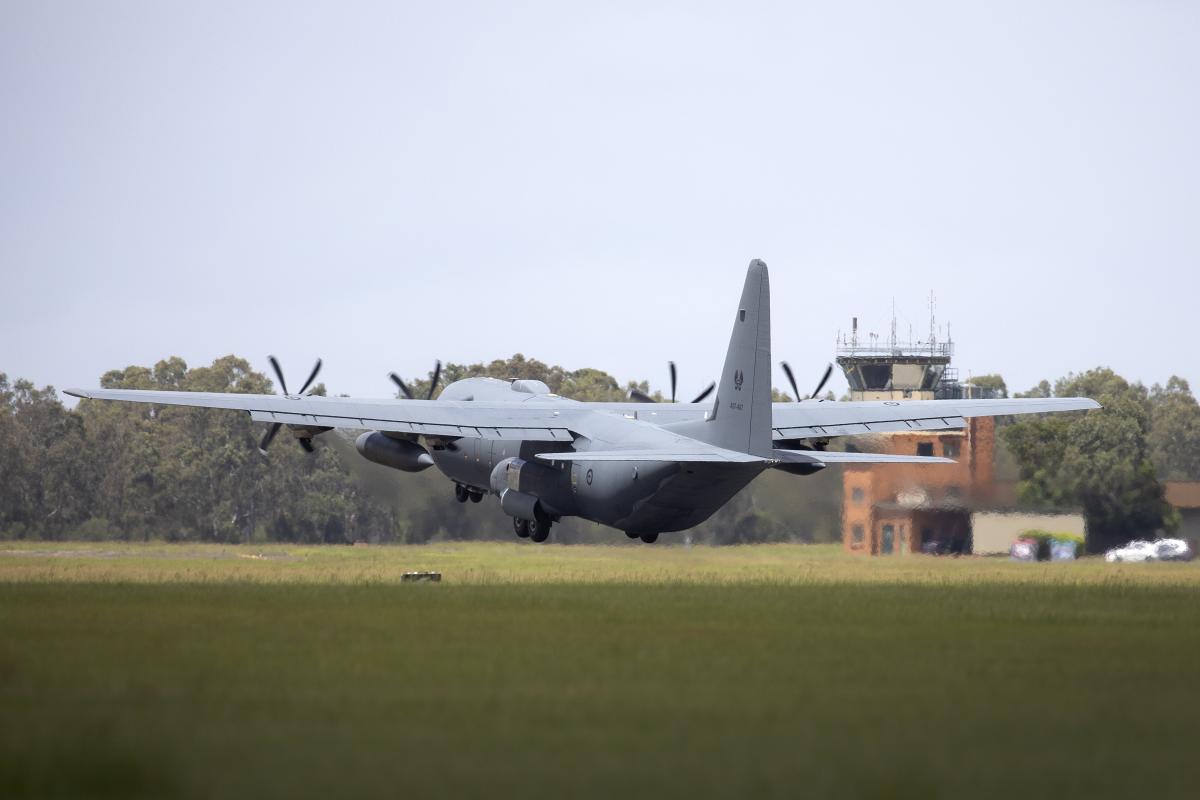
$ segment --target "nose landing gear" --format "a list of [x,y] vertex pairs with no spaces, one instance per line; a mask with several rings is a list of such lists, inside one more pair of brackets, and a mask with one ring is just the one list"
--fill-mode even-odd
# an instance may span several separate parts
[[455,498],[459,503],[464,503],[469,500],[473,503],[479,503],[483,497],[483,493],[474,489],[468,487],[461,484],[456,483],[454,488]]

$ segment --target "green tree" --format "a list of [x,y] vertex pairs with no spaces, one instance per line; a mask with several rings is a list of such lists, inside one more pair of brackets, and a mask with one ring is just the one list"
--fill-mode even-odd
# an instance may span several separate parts
[[38,389],[28,381],[19,379],[10,385],[6,376],[0,373],[0,446],[4,455],[0,458],[0,524],[9,537],[42,536],[57,538],[88,520],[92,503],[90,466],[84,454],[84,430],[80,420],[61,404],[53,387]]
[[1087,520],[1089,549],[1095,552],[1160,529],[1172,529],[1178,522],[1178,516],[1165,501],[1152,463],[1147,438],[1149,423],[1147,392],[1140,384],[1131,384],[1108,368],[1098,368],[1079,375],[1070,375],[1054,383],[1054,395],[1092,397],[1103,405],[1102,411],[1054,415],[1018,421],[1003,430],[1004,441],[1018,460],[1021,479],[1019,491],[1022,501],[1040,508],[1082,507]]
[[1048,380],[1042,380],[1034,387],[1024,392],[1018,392],[1013,395],[1014,398],[1050,398],[1053,394],[1053,389]]
[[1172,375],[1165,387],[1155,384],[1149,393],[1150,427],[1148,439],[1155,467],[1160,478],[1167,480],[1200,480],[1200,407],[1192,393],[1186,380]]
[[986,394],[996,398],[1007,398],[1008,394],[1007,386],[1002,376],[998,374],[988,374],[986,375],[975,376],[970,379],[969,383]]

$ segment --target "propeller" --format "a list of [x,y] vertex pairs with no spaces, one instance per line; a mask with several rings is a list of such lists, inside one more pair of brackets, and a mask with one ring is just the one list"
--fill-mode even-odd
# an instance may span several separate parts
[[[817,397],[825,386],[832,374],[833,370],[833,364],[829,363],[816,388],[812,393],[803,399],[812,399]],[[786,360],[781,365],[790,384],[793,391],[794,398],[798,401],[801,399],[796,380],[792,369]]]
[[[670,393],[670,402],[675,404],[677,389],[677,370],[675,362],[669,360],[668,365],[670,377],[671,392]],[[629,394],[631,399],[637,402],[651,403],[656,402],[653,397],[637,389],[631,389]],[[702,401],[712,393],[716,387],[716,383],[712,382],[699,394],[690,402],[694,403],[698,403]]]
[[[409,387],[400,377],[397,373],[391,372],[389,376],[406,399],[415,399]],[[435,367],[427,394],[425,399],[431,400],[438,384],[442,367],[440,360],[435,362]]]
[[[276,421],[268,429],[259,444],[259,451],[265,456],[270,444],[284,424]],[[282,392],[285,397],[293,397],[287,390],[287,386],[280,363],[275,356],[271,355],[267,357],[278,380]],[[313,383],[322,366],[322,360],[318,358],[311,372],[296,396],[303,396]],[[308,454],[314,451],[311,437],[303,437],[298,439],[301,446]]]

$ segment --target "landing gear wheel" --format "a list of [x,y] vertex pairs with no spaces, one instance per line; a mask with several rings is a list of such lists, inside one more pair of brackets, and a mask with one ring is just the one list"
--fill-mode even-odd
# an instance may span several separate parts
[[468,489],[464,486],[456,483],[454,491],[456,500],[461,503],[465,503],[468,499],[469,493]]
[[539,517],[537,520],[528,522],[529,535],[532,541],[540,543],[545,542],[549,535],[552,522],[546,517]]
[[626,531],[625,533],[628,538],[633,539],[638,539],[641,535],[635,532]]
[[523,538],[530,538],[530,525],[528,521],[522,519],[514,518],[513,521],[514,529],[518,537]]
[[653,533],[644,533],[640,535],[641,541],[647,544],[652,544],[656,542],[659,536],[657,532]]
[[481,492],[473,491],[469,493],[469,498],[472,503],[479,503],[483,499],[483,495]]

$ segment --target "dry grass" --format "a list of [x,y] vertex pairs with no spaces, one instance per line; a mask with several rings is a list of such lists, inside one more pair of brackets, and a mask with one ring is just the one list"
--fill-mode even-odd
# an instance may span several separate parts
[[885,559],[847,555],[836,545],[759,545],[721,548],[669,546],[536,545],[525,543],[451,542],[417,546],[338,547],[277,545],[8,543],[0,547],[0,582],[65,582],[202,583],[219,582],[392,584],[406,571],[439,570],[447,583],[471,585],[570,583],[847,584],[1115,586],[1165,586],[1200,587],[1200,563],[1107,564],[1096,557],[1072,563],[1025,564],[998,558],[908,556]]

